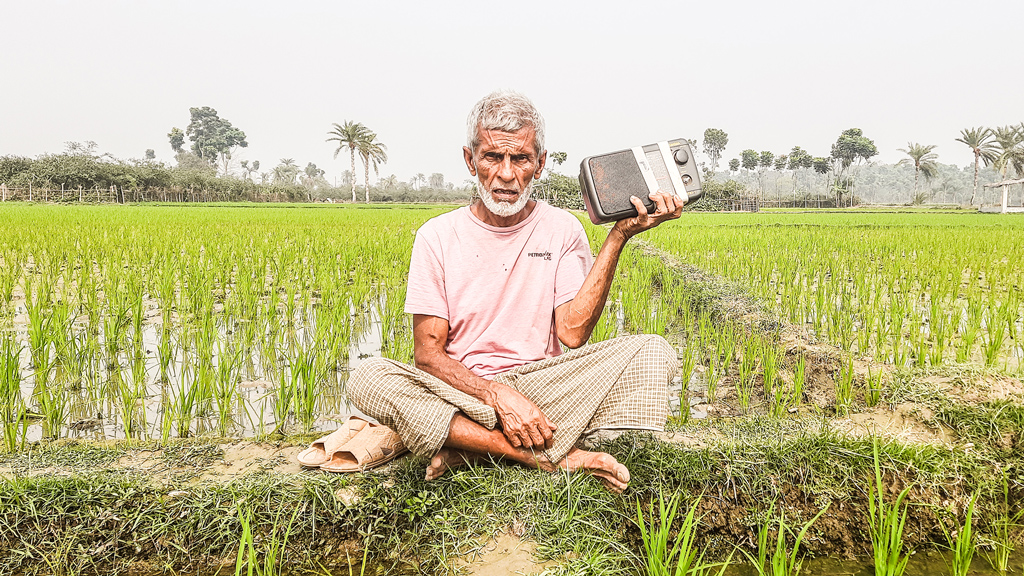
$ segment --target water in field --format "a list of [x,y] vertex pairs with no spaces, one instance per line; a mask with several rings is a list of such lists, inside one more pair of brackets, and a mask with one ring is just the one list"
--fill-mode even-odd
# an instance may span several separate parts
[[[868,559],[846,560],[824,557],[806,559],[800,572],[801,576],[875,576],[874,567]],[[940,576],[950,574],[949,564],[952,560],[951,554],[933,550],[917,552],[910,557],[905,574],[907,576]],[[976,553],[970,568],[970,575],[975,576],[1005,576],[1005,574],[1020,574],[1024,567],[1024,553],[1015,553],[1011,556],[1007,573],[1002,574],[993,568],[980,554]],[[750,565],[736,565],[725,570],[724,576],[756,576],[756,571]]]
[[[275,393],[284,377],[287,382],[291,370],[284,358],[265,359],[259,350],[253,350],[238,370],[227,430],[229,437],[255,437],[275,431],[290,432],[304,431],[303,424],[293,408],[282,422],[276,421],[274,405],[282,400]],[[353,331],[345,358],[339,365],[330,367],[322,376],[316,388],[315,417],[309,427],[309,431],[326,431],[336,428],[351,415],[367,417],[348,401],[344,390],[349,374],[367,358],[381,356],[382,316],[376,307],[363,311],[352,309]],[[130,380],[135,377],[131,363],[122,359],[116,369],[107,368],[101,371],[95,390],[86,383],[71,387],[68,396],[67,416],[59,432],[49,436],[98,439],[126,438],[125,414],[117,402],[116,384],[120,380]],[[188,370],[188,359],[180,348],[175,353],[165,382],[160,376],[160,360],[156,352],[160,339],[160,325],[155,323],[145,325],[143,332],[144,365],[145,393],[138,398],[133,416],[136,426],[133,437],[160,438],[171,391],[183,385],[182,370]],[[220,433],[220,422],[214,402],[205,409],[198,409],[190,428],[190,435],[216,434]],[[37,395],[36,374],[28,347],[21,350],[22,396],[30,406]],[[41,440],[47,432],[43,418],[32,418],[25,434],[28,442]],[[312,337],[312,330],[297,324],[291,336],[298,345]],[[16,310],[15,323],[17,327],[25,317],[24,307]],[[215,349],[212,359],[214,368],[219,365],[220,357]],[[224,340],[231,337],[222,328],[217,335]],[[152,319],[159,320],[158,310],[153,310]]]

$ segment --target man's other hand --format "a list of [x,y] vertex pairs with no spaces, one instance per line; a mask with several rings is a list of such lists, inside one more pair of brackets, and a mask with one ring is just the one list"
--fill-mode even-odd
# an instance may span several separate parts
[[535,404],[515,389],[496,382],[492,382],[492,407],[496,412],[504,434],[512,446],[522,448],[549,449],[553,444],[553,433],[558,427],[549,420]]
[[629,199],[638,212],[638,216],[621,220],[614,225],[614,229],[619,230],[627,239],[639,233],[657,226],[666,220],[678,219],[681,215],[684,202],[677,197],[659,190],[658,192],[649,195],[650,199],[655,202],[656,208],[654,213],[648,214],[646,208],[641,200],[634,196]]

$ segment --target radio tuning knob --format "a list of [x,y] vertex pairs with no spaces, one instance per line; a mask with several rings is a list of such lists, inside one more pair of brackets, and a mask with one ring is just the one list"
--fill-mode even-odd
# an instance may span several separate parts
[[682,165],[686,164],[689,160],[688,154],[685,148],[680,148],[675,151],[674,155],[674,159],[677,164]]

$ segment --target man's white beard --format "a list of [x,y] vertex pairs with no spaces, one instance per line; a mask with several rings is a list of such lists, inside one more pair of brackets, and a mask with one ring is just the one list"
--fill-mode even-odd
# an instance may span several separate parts
[[532,191],[533,182],[531,181],[519,195],[514,203],[496,201],[490,191],[478,180],[477,185],[478,194],[486,208],[495,215],[501,217],[509,217],[518,214],[526,205],[530,198]]

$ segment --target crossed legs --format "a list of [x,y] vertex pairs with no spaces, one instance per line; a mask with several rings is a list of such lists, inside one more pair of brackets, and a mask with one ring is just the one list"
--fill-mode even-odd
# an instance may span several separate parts
[[579,471],[591,474],[611,491],[622,492],[627,486],[630,478],[628,469],[608,453],[592,452],[574,448],[560,461],[553,463],[542,453],[514,447],[509,443],[501,430],[497,429],[490,430],[457,412],[451,420],[448,438],[441,449],[433,457],[426,471],[426,481],[436,479],[450,468],[489,458],[508,459],[530,467],[552,472],[560,468],[570,472]]
[[380,357],[362,362],[347,382],[350,399],[359,409],[395,430],[412,452],[432,458],[425,475],[428,480],[441,476],[448,468],[481,459],[504,459],[545,470],[583,471],[592,474],[613,491],[622,491],[629,482],[629,471],[610,454],[580,450],[574,446],[581,436],[604,428],[619,429],[661,430],[665,421],[668,399],[667,384],[676,370],[676,352],[662,337],[645,335],[624,337],[589,345],[553,358],[526,365],[499,376],[537,404],[558,427],[554,444],[547,454],[511,447],[500,428],[496,413],[490,407],[419,369]]

